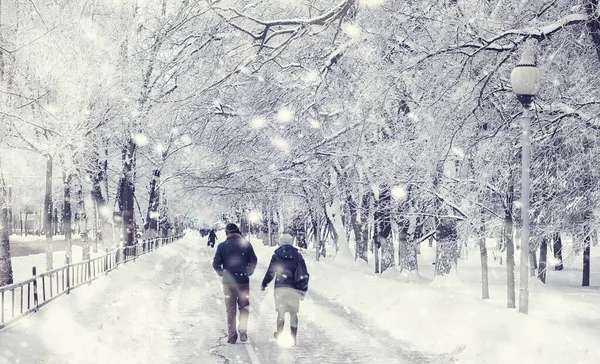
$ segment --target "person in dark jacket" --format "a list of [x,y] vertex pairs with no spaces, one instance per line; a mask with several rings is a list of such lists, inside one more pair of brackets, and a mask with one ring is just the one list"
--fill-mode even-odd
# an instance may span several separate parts
[[211,229],[211,230],[208,236],[208,243],[207,245],[214,248],[215,243],[216,241],[216,237],[217,237],[214,229]]
[[[234,344],[237,340],[239,331],[240,342],[247,342],[247,330],[249,311],[249,277],[253,274],[257,264],[257,258],[252,246],[242,235],[236,224],[227,224],[226,229],[227,239],[218,245],[213,262],[213,267],[217,274],[222,277],[222,281],[226,307],[228,331],[228,343]],[[236,308],[239,309],[239,326],[236,330]]]
[[[293,245],[293,237],[288,234],[283,234],[279,239],[279,243],[280,247],[276,250],[270,262],[268,269],[262,282],[262,290],[264,291],[270,282],[275,278],[275,290],[274,295],[276,310],[278,314],[277,319],[277,331],[273,334],[276,339],[280,336],[284,329],[286,311],[290,314],[290,326],[292,338],[295,346],[298,327],[298,314],[300,301],[304,299],[308,286],[308,275],[304,258]],[[306,283],[298,288],[297,271],[305,272]]]

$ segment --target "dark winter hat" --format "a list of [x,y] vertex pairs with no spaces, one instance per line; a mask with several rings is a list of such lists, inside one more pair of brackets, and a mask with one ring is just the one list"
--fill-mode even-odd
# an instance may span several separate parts
[[228,223],[230,224],[227,224],[225,230],[226,234],[236,233],[240,233],[239,227],[236,224],[232,223]]

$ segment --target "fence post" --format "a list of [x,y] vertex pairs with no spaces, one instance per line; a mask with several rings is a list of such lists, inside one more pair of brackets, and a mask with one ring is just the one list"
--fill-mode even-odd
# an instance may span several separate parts
[[68,256],[66,259],[67,266],[66,264],[66,281],[67,289],[66,294],[69,294],[70,292],[70,285],[71,287],[70,280],[70,259]]
[[109,252],[108,248],[105,248],[104,265],[104,273],[107,274],[108,274],[108,268],[109,256]]
[[88,269],[87,269],[89,285],[91,285],[92,281],[91,266],[91,259],[92,258],[88,259],[87,266]]
[[33,283],[34,293],[34,302],[35,310],[37,313],[39,304],[38,301],[38,295],[37,276],[36,268],[35,265],[32,269],[32,274],[34,279]]

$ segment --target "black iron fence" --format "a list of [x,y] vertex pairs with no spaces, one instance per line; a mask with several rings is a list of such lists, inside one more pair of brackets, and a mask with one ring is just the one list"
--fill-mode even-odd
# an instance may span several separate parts
[[115,269],[120,265],[135,260],[140,256],[156,250],[160,247],[171,243],[181,238],[184,235],[174,235],[169,237],[150,239],[145,239],[132,246],[118,248],[112,251],[107,250],[104,255],[84,261],[72,264],[67,260],[67,264],[47,272],[38,273],[36,267],[32,267],[32,277],[24,281],[0,287],[0,329],[16,322],[26,316],[36,311],[41,307],[76,288],[86,284],[90,284],[95,280]]

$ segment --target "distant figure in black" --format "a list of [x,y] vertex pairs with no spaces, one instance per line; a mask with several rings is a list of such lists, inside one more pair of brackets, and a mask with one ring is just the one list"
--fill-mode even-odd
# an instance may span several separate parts
[[[254,273],[257,263],[257,258],[251,244],[242,235],[237,225],[233,224],[227,224],[226,229],[227,237],[226,241],[219,244],[216,251],[213,262],[213,267],[217,274],[222,277],[222,281],[227,315],[228,337],[227,343],[235,344],[237,340],[239,331],[240,341],[244,342],[248,341],[247,330],[249,311],[249,297],[250,293],[249,286],[249,277]],[[239,327],[236,328],[236,308],[239,308]]]
[[295,346],[298,328],[298,314],[300,303],[304,298],[308,288],[308,284],[309,276],[304,259],[297,249],[292,244],[294,238],[288,234],[283,234],[279,239],[279,243],[280,247],[276,249],[262,283],[262,290],[264,291],[268,284],[275,278],[275,289],[274,296],[277,314],[277,331],[273,334],[276,339],[280,336],[284,329],[286,311],[290,314],[290,323],[291,335]]
[[211,229],[210,233],[209,233],[207,246],[214,248],[214,247],[216,240],[216,234],[214,230],[215,229]]

